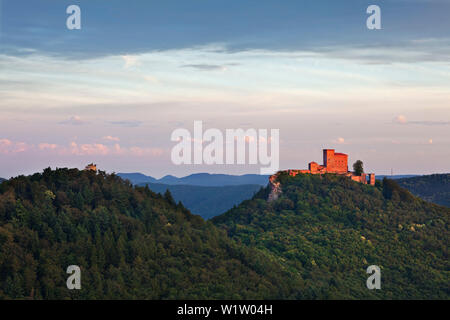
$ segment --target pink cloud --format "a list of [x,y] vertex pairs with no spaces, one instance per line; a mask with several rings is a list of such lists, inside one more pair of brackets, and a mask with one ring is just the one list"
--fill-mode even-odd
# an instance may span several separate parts
[[105,145],[97,143],[91,144],[83,144],[79,145],[75,142],[71,142],[70,147],[70,153],[74,155],[107,155],[109,152],[109,148]]
[[162,149],[158,148],[146,148],[136,147],[132,147],[128,149],[130,153],[135,156],[160,156],[162,155],[164,151]]
[[68,120],[62,121],[61,120],[60,124],[73,125],[82,125],[88,123],[84,121],[78,116],[76,114],[75,116],[71,116]]
[[405,116],[403,115],[399,115],[395,117],[394,120],[395,123],[404,124],[408,123],[407,122],[407,120]]
[[13,151],[15,153],[23,152],[28,150],[28,145],[26,143],[22,142],[17,142],[15,145],[15,147]]
[[112,147],[101,143],[95,143],[79,144],[74,141],[67,146],[44,142],[34,145],[30,145],[24,142],[15,142],[8,139],[0,139],[0,154],[11,154],[30,151],[39,152],[44,152],[49,155],[53,154],[63,156],[135,156],[142,157],[146,156],[155,157],[161,156],[164,152],[164,150],[159,148],[141,147],[136,146],[126,147],[122,147],[116,142]]
[[54,144],[44,143],[40,143],[38,146],[39,149],[41,150],[45,150],[49,149],[50,150],[54,150],[58,148],[58,145]]
[[346,139],[342,137],[338,137],[337,139],[332,140],[332,143],[339,144],[346,144],[348,143],[344,140]]
[[105,140],[112,141],[119,141],[121,140],[117,137],[114,137],[109,135],[102,138]]
[[0,139],[0,151],[5,149],[12,145],[12,142],[10,140],[6,139]]
[[18,153],[28,151],[29,147],[26,143],[22,142],[14,142],[8,139],[0,139],[0,153],[6,154],[13,153]]

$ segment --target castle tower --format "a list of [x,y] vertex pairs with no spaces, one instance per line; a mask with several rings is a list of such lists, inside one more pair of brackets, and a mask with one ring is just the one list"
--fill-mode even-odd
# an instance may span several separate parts
[[323,166],[326,167],[331,167],[335,164],[333,162],[335,151],[334,149],[323,149]]
[[339,173],[343,174],[348,172],[348,156],[347,154],[339,153],[335,153],[335,149],[324,149],[323,152],[323,160],[324,164],[322,165],[326,168],[326,172],[333,173]]
[[96,164],[90,163],[92,164],[88,164],[85,168],[84,170],[87,171],[92,171],[97,172],[97,169]]

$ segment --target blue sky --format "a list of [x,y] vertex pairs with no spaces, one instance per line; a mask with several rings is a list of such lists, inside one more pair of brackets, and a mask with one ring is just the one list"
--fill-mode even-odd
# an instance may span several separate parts
[[[320,161],[321,148],[332,147],[349,154],[351,162],[361,158],[369,171],[385,174],[393,168],[395,173],[450,172],[450,36],[450,1],[402,0],[380,1],[119,1],[112,0],[66,1],[41,1],[2,0],[1,4],[0,71],[0,176],[6,177],[38,171],[47,166],[81,166],[92,160],[108,171],[141,171],[158,177],[167,174],[183,175],[200,171],[234,173],[258,172],[258,168],[243,166],[174,166],[170,161],[170,132],[181,126],[192,130],[193,120],[203,120],[206,126],[217,128],[280,128],[280,159],[282,168],[304,168],[310,160]],[[380,5],[382,14],[382,30],[367,30],[365,9],[372,4]],[[65,10],[71,3],[81,6],[82,30],[67,30]]]
[[[104,55],[147,52],[151,50],[176,49],[218,43],[226,43],[229,50],[259,49],[294,50],[299,49],[319,49],[323,46],[338,45],[400,45],[419,38],[441,38],[447,36],[450,25],[448,17],[450,6],[448,1],[431,0],[349,1],[311,1],[287,0],[283,1],[251,0],[243,1],[229,0],[149,1],[91,0],[87,1],[21,0],[3,0],[2,41],[6,51],[28,47],[69,58],[80,57],[91,58],[96,55]],[[81,6],[83,17],[83,27],[81,31],[69,33],[65,28],[65,8],[72,3]],[[378,4],[382,9],[383,31],[371,32],[365,28],[365,9],[371,4]]]

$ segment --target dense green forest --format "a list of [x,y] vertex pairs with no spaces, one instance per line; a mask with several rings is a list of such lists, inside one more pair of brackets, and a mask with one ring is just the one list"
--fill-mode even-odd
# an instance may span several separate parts
[[[448,226],[450,209],[423,201],[399,186],[393,180],[385,179],[374,187],[353,182],[345,177],[330,175],[299,175],[293,178],[283,174],[279,178],[283,192],[277,201],[267,202],[270,187],[259,192],[254,198],[243,203],[225,214],[211,219],[218,227],[225,228],[230,236],[248,247],[259,248],[302,279],[300,290],[304,298],[333,299],[375,298],[392,299],[450,299],[450,275],[448,258],[449,236]],[[366,285],[366,268],[370,265],[378,265],[381,269],[381,290],[367,290]]]
[[418,196],[427,201],[446,206],[450,208],[450,174],[435,174],[431,175],[420,176],[411,178],[400,179],[396,180],[399,185],[407,189],[412,193],[417,196]]
[[169,190],[176,202],[181,201],[185,207],[189,209],[193,214],[197,214],[201,216],[205,219],[209,219],[227,211],[244,200],[250,199],[261,187],[260,185],[238,185],[217,187],[213,186],[176,185],[169,185],[157,183],[142,183],[141,186],[147,185],[153,191],[157,193],[163,193],[167,190]]
[[[0,184],[0,299],[12,298],[57,299],[136,299],[231,299],[296,298],[299,278],[291,275],[276,262],[271,261],[262,253],[257,250],[239,245],[227,237],[226,233],[200,217],[192,214],[180,204],[175,203],[170,193],[163,195],[157,194],[144,187],[135,187],[117,176],[74,169],[47,169],[42,173],[26,177],[20,176]],[[66,286],[66,268],[70,265],[78,265],[81,269],[81,290],[68,290]]]
[[[206,221],[191,213],[168,192],[163,195],[155,193],[147,187],[135,187],[117,176],[74,169],[46,169],[43,173],[14,178],[0,184],[0,299],[267,299],[360,299],[376,298],[399,299],[449,299],[448,224],[450,209],[426,202],[412,195],[392,180],[385,179],[374,187],[353,182],[348,178],[331,175],[318,176],[302,175],[291,177],[280,175],[282,193],[277,201],[266,202],[270,188],[263,188],[250,200],[245,201],[225,214]],[[366,289],[366,267],[373,264],[380,266],[382,271],[382,290]],[[66,268],[72,264],[82,267],[82,290],[68,290]]]

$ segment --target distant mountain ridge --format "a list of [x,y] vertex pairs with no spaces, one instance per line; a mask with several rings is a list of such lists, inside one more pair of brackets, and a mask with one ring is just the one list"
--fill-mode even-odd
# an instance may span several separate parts
[[[268,176],[262,175],[250,174],[239,176],[223,174],[217,174],[199,173],[180,178],[169,175],[159,179],[139,173],[118,173],[120,177],[127,179],[135,185],[144,185],[148,183],[152,185],[150,188],[154,191],[163,193],[168,189],[172,192],[176,201],[180,201],[193,212],[200,215],[205,219],[209,219],[232,208],[235,205],[240,203],[244,200],[251,198],[258,186],[266,186],[268,182]],[[376,179],[380,181],[385,177],[394,180],[398,181],[400,185],[425,200],[438,204],[450,207],[450,179],[444,174],[426,175],[428,176],[408,174],[409,175],[377,175]],[[193,186],[214,187],[234,186],[238,187],[235,191],[231,188],[223,189],[218,188],[210,189],[192,188]],[[172,188],[175,186],[179,186],[179,188]],[[219,211],[220,207],[224,211]],[[241,187],[247,185],[250,187]]]
[[128,180],[135,185],[143,183],[154,183],[158,181],[158,180],[150,176],[145,175],[141,173],[118,173],[117,175],[123,179]]
[[[167,175],[159,179],[137,172],[135,173],[118,173],[117,175],[124,179],[130,180],[129,181],[134,184],[151,183],[157,183],[169,185],[185,185],[208,186],[220,186],[243,185],[254,185],[267,186],[269,175],[250,174],[238,175],[220,174],[198,173],[179,178],[172,175]],[[398,179],[416,177],[420,175],[377,175],[375,179],[381,180],[385,177],[392,179]]]
[[139,173],[118,173],[117,175],[124,179],[130,180],[129,181],[134,184],[151,183],[158,183],[170,185],[184,185],[207,186],[215,186],[213,187],[222,186],[245,185],[254,185],[267,186],[269,175],[250,174],[240,175],[216,174],[202,173],[198,173],[179,178],[171,175],[164,176],[163,178],[159,179]]
[[400,186],[409,190],[413,194],[427,201],[445,206],[450,207],[450,173],[446,174],[436,174],[396,180],[396,181]]
[[247,185],[212,186],[178,185],[173,185],[157,183],[140,183],[139,186],[143,186],[147,185],[153,192],[164,194],[168,189],[176,202],[181,201],[186,208],[190,210],[193,214],[197,214],[201,216],[205,219],[209,219],[225,212],[244,201],[253,197],[263,186],[253,184]]
[[6,181],[6,179],[0,177],[0,183],[4,181]]
[[409,174],[407,175],[376,175],[376,179],[379,180],[383,180],[384,177],[395,180],[400,179],[406,179],[421,176],[419,175]]

